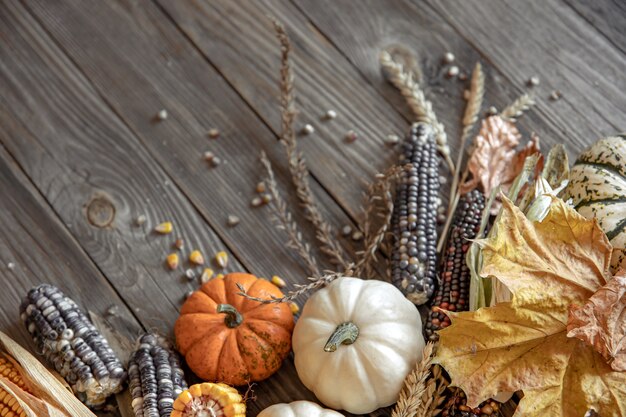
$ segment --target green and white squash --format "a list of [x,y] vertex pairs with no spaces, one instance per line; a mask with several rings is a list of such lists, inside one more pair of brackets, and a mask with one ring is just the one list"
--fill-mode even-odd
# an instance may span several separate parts
[[614,270],[619,264],[626,269],[626,193],[626,133],[601,139],[594,144],[580,155],[572,168],[568,185],[564,191],[563,197],[565,201],[571,199],[576,210],[586,218],[596,218],[599,225],[606,234],[614,248],[612,263]]

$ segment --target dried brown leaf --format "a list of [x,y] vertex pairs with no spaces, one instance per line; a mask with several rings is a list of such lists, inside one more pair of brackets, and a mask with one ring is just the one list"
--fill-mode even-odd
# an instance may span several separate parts
[[583,306],[570,305],[566,336],[578,338],[593,348],[603,356],[615,371],[626,371],[626,271],[622,270],[589,298]]

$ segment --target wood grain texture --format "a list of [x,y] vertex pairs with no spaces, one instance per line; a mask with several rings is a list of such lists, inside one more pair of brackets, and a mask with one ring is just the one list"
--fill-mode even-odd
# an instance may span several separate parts
[[[535,92],[539,98],[538,111],[544,119],[553,122],[555,129],[550,134],[550,143],[564,142],[569,151],[574,149],[577,153],[588,144],[600,138],[624,130],[623,110],[626,106],[626,80],[623,76],[623,69],[626,64],[626,56],[604,37],[598,35],[597,30],[585,22],[575,11],[560,1],[550,0],[540,3],[532,2],[496,1],[484,3],[469,1],[460,4],[449,2],[428,2],[470,43],[481,50],[487,60],[505,75],[506,82],[514,84],[524,82],[534,74],[542,80]],[[559,90],[564,95],[558,102],[547,99],[553,90]]]
[[[24,347],[35,350],[31,337],[19,320],[19,306],[29,289],[42,283],[53,284],[69,295],[83,308],[98,312],[103,318],[103,322],[115,328],[117,333],[133,340],[141,331],[141,326],[115,289],[84,251],[26,177],[4,147],[0,145],[0,187],[3,196],[0,200],[0,281],[4,285],[0,295],[0,328]],[[114,316],[106,314],[111,305],[118,309]],[[101,412],[101,416],[116,416],[119,414]]]
[[[274,131],[280,132],[280,119],[276,109],[278,105],[278,90],[277,76],[280,64],[278,43],[271,22],[271,16],[284,23],[293,45],[292,63],[294,68],[296,99],[299,111],[298,129],[308,122],[315,127],[315,133],[300,140],[312,172],[339,203],[355,218],[361,216],[360,204],[363,185],[371,181],[375,173],[384,170],[396,161],[396,153],[382,142],[391,133],[403,136],[408,127],[408,122],[371,88],[324,35],[318,31],[294,5],[287,1],[235,2],[220,0],[208,2],[195,1],[191,2],[159,1],[161,5],[197,47]],[[350,129],[356,131],[360,138],[351,144],[346,143],[345,136]],[[330,109],[336,110],[338,117],[332,121],[324,120],[324,113]]]
[[624,26],[626,19],[626,3],[619,0],[607,0],[590,2],[582,0],[565,0],[566,3],[575,10],[591,25],[604,35],[610,43],[624,53],[626,53],[626,30],[624,30]]

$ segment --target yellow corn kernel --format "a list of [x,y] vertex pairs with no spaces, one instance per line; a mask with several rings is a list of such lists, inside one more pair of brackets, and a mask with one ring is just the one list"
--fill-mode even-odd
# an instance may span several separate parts
[[179,265],[179,258],[178,254],[174,253],[168,255],[166,259],[168,267],[172,270],[175,270]]
[[202,273],[200,277],[200,280],[201,284],[204,284],[213,278],[214,272],[211,268],[205,268]]
[[173,228],[173,226],[171,222],[168,221],[166,222],[161,223],[154,228],[154,231],[161,234],[168,234],[172,232]]
[[217,274],[215,278],[216,279],[222,279],[224,278],[224,274],[220,273],[221,274]]
[[283,279],[276,275],[274,275],[273,277],[272,275],[271,281],[273,284],[279,288],[283,288],[286,286],[286,282]]
[[189,261],[194,264],[200,265],[204,264],[204,260],[203,256],[199,250],[195,250],[190,253],[189,257]]
[[299,305],[292,301],[288,303],[290,304],[289,305],[292,313],[293,314],[295,315],[298,314],[300,310]]
[[[173,406],[174,410],[169,417],[189,417],[203,411],[208,415],[215,415],[221,410],[224,417],[245,417],[246,407],[242,397],[236,389],[223,383],[203,383],[193,385],[181,393],[175,401]],[[185,406],[193,400],[193,410],[190,410]]]
[[215,259],[217,265],[221,268],[226,268],[226,267],[228,263],[228,255],[225,251],[221,251],[216,254]]

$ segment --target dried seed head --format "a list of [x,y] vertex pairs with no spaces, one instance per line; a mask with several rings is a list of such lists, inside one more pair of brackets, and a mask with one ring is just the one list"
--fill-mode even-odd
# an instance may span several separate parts
[[532,87],[536,86],[540,84],[540,80],[538,76],[533,76],[528,79],[527,84],[528,86]]
[[553,90],[550,95],[550,100],[555,101],[556,101],[562,98],[562,94],[561,91],[557,90]]
[[189,268],[185,270],[185,277],[190,281],[192,281],[195,277],[195,272],[193,269]]
[[443,57],[443,62],[447,64],[450,64],[455,61],[455,55],[451,52],[446,52]]
[[290,301],[289,304],[289,306],[293,315],[295,315],[299,313],[300,311],[299,305],[292,301]]
[[195,250],[190,253],[189,257],[189,261],[194,264],[198,265],[202,265],[204,264],[204,260],[203,256],[199,250]]
[[359,231],[355,231],[352,235],[352,239],[355,241],[360,241],[363,237],[363,233]]
[[302,134],[306,135],[310,135],[314,133],[315,132],[315,128],[310,124],[305,124],[301,130]]
[[184,243],[183,239],[179,237],[179,238],[176,239],[174,243],[174,247],[179,250],[182,250],[184,247]]
[[179,257],[177,253],[172,253],[167,256],[167,263],[168,267],[172,270],[175,270],[179,265]]
[[457,76],[459,73],[460,72],[459,67],[455,66],[451,66],[448,70],[446,74],[448,78],[452,78]]
[[154,231],[161,234],[168,234],[172,232],[173,228],[173,226],[171,222],[168,221],[166,222],[161,223],[155,227]]
[[262,205],[263,203],[263,201],[261,197],[254,197],[251,201],[251,203],[250,203],[252,207],[258,207]]
[[203,284],[207,283],[213,277],[214,273],[214,271],[210,268],[205,268],[202,273],[200,277],[200,283]]
[[358,138],[358,137],[355,131],[354,130],[350,130],[346,133],[345,138],[346,142],[351,143],[355,142]]
[[265,192],[266,191],[266,187],[264,182],[262,181],[258,183],[257,182],[256,189],[255,187],[256,192],[260,194]]
[[167,110],[163,109],[157,113],[157,119],[161,121],[165,120],[168,118],[168,114]]
[[231,227],[233,227],[239,224],[240,223],[240,219],[237,216],[233,215],[228,215],[227,220],[227,225]]
[[202,383],[193,385],[187,390],[183,391],[173,403],[173,410],[169,417],[208,417],[212,416],[231,417],[245,417],[246,410],[246,406],[242,397],[235,388],[222,383]]
[[203,155],[204,158],[207,162],[212,163],[215,157],[214,153],[210,151],[205,151]]
[[208,134],[209,138],[214,139],[215,139],[219,138],[220,134],[220,131],[216,128],[211,128],[210,130],[209,128]]
[[390,145],[390,146],[395,145],[400,142],[400,137],[394,134],[389,134],[385,139],[385,144]]
[[215,256],[215,261],[218,266],[223,269],[227,267],[228,263],[228,254],[224,251],[219,251]]
[[279,288],[283,288],[286,286],[286,282],[283,279],[276,275],[274,275],[273,277],[272,275],[271,281],[273,284]]
[[135,220],[135,224],[138,226],[142,226],[147,220],[146,216],[142,214],[142,215],[137,216],[137,217]]

